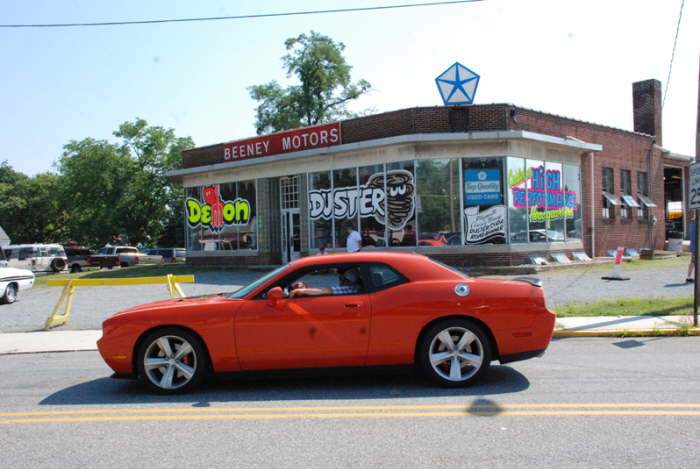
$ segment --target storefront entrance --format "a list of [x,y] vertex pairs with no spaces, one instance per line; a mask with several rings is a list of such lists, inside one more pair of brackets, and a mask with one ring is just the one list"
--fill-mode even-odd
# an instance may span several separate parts
[[301,232],[299,202],[299,176],[280,177],[281,234],[282,260],[285,264],[300,257],[301,245]]
[[283,258],[283,262],[286,263],[296,259],[300,257],[301,240],[300,235],[300,218],[299,209],[283,209],[281,215],[282,250]]

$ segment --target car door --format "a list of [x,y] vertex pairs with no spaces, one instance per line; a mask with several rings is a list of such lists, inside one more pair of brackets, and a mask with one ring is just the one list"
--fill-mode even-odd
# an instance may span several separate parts
[[237,314],[235,332],[238,356],[242,370],[317,367],[356,366],[365,364],[369,335],[370,301],[367,293],[362,292],[355,294],[283,298],[273,305],[264,298],[250,300]]

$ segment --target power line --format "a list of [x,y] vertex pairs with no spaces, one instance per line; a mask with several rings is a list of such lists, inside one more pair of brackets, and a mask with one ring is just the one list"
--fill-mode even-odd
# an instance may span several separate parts
[[663,110],[664,105],[668,92],[671,76],[672,69],[677,43],[680,28],[684,5],[685,0],[681,0],[681,4],[679,14],[675,36],[673,46],[672,53],[669,66],[669,70],[666,83],[664,94],[662,100],[661,106],[661,110]]
[[164,19],[132,21],[96,22],[82,23],[31,24],[0,24],[0,28],[53,28],[76,27],[114,26],[170,23],[235,20],[293,16],[357,12],[419,7],[469,3],[485,0],[456,0],[449,1],[394,5],[357,8],[347,8],[323,10],[289,12],[245,15],[211,17]]

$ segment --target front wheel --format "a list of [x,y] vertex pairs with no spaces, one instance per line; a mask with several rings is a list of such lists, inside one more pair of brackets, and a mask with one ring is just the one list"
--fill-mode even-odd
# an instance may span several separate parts
[[465,386],[473,383],[489,367],[492,355],[491,344],[482,327],[468,320],[455,318],[439,321],[430,327],[423,336],[418,346],[417,353],[417,363],[423,373],[431,380],[442,386],[449,387]]
[[208,368],[208,357],[204,346],[199,338],[189,331],[174,327],[168,327],[151,332],[140,344],[137,354],[137,361],[138,373],[148,388],[156,392],[164,394],[172,394],[188,392],[200,383],[204,377]]
[[17,297],[17,288],[15,284],[8,284],[6,287],[2,297],[0,297],[0,303],[6,304],[10,304],[15,302]]

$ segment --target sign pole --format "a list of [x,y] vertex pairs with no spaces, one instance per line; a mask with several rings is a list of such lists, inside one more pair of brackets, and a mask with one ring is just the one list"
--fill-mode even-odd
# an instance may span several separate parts
[[693,290],[693,327],[698,327],[698,300],[700,297],[700,281],[698,281],[698,239],[700,239],[700,231],[698,228],[698,216],[700,216],[700,209],[695,209],[695,226],[695,239],[693,240],[695,243],[695,250],[691,254],[693,257],[693,262],[695,267],[695,271],[692,276],[695,280],[695,287]]

